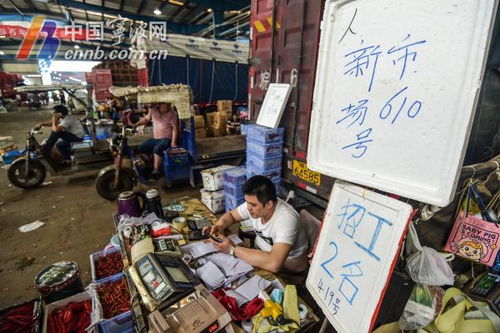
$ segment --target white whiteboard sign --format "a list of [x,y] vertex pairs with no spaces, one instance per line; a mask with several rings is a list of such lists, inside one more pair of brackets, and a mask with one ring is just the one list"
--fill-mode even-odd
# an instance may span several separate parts
[[307,160],[308,167],[324,174],[428,203],[444,206],[451,201],[462,163],[479,93],[497,2],[493,0],[464,1],[460,0],[378,0],[356,1],[326,1],[317,69]]
[[398,253],[412,210],[412,206],[383,195],[340,181],[336,181],[330,198],[317,245],[306,282],[307,288],[335,329],[340,333],[355,333],[369,332],[377,315],[379,304],[382,300],[384,292],[397,257]]
[[274,83],[270,84],[265,96],[262,106],[259,112],[258,118],[256,123],[262,126],[266,126],[272,128],[277,128],[281,119],[284,110],[286,105],[292,88],[290,84],[283,84]]

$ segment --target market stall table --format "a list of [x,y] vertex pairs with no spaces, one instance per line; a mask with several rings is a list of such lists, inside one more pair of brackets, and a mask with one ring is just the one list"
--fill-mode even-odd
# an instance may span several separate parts
[[[213,224],[217,221],[217,218],[198,198],[182,197],[168,204],[169,208],[176,207],[179,209],[179,216],[186,218],[194,216],[202,216],[207,219]],[[319,319],[308,305],[298,296],[298,304],[304,305],[307,310],[307,314],[301,318],[301,330],[305,330],[309,328],[319,321]],[[253,273],[269,281],[278,280],[283,285],[285,285],[284,280],[280,276],[264,270],[256,269]],[[140,309],[139,302],[134,302],[133,306],[135,314],[141,316],[141,325],[143,324],[142,319],[148,311],[144,308]],[[126,266],[130,264],[130,254],[124,247],[126,242],[123,242],[123,235],[120,236],[120,244],[122,248],[123,258],[129,258],[125,263]],[[178,231],[185,233],[190,229],[186,226]],[[115,226],[118,226],[118,219],[116,215],[114,217]],[[238,326],[234,323],[232,324],[233,330]],[[133,295],[133,299],[138,300],[137,295]],[[129,280],[130,282],[130,276],[128,273]]]

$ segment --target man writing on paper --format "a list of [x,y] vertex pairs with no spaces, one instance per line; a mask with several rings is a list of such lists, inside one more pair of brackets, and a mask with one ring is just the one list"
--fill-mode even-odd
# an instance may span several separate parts
[[[288,204],[277,197],[274,184],[267,178],[263,176],[254,176],[246,181],[243,188],[246,202],[225,214],[212,226],[204,228],[202,232],[207,232],[220,238],[221,242],[212,241],[215,247],[220,251],[242,259],[252,265],[275,273],[283,269],[292,272],[303,272],[307,267],[307,260],[306,256],[307,246],[307,237],[304,229],[300,227],[297,212]],[[236,246],[226,237],[222,235],[223,231],[231,225],[248,219],[252,222],[256,235],[255,245],[257,249],[246,248],[241,246]]]

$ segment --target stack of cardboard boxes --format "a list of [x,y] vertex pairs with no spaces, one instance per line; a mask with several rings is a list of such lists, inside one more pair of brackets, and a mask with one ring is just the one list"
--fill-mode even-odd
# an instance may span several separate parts
[[205,136],[203,136],[202,130],[198,131],[198,127],[196,127],[196,118],[195,121],[195,126],[197,130],[197,138],[205,137],[207,136],[212,137],[225,136],[227,133],[227,121],[232,115],[232,100],[219,100],[217,103],[217,111],[206,114],[205,122],[206,126]]
[[205,127],[205,121],[203,116],[201,115],[197,115],[194,117],[195,129],[195,135],[196,139],[204,138],[207,137],[207,131]]

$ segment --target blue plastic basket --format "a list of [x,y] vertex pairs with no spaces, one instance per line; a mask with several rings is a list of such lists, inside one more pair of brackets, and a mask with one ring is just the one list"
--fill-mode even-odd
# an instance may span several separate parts
[[223,177],[223,184],[230,184],[233,186],[241,186],[245,183],[246,179],[246,166],[240,166],[228,170],[224,172]]
[[225,211],[227,212],[234,209],[240,205],[245,202],[244,197],[236,197],[229,195],[225,195]]
[[233,186],[232,184],[228,183],[224,183],[223,187],[224,189],[224,194],[225,196],[228,195],[235,197],[243,197],[243,186]]
[[173,166],[186,165],[190,164],[189,153],[188,151],[182,148],[175,147],[167,149],[163,154],[163,158],[164,162],[167,166]]
[[256,175],[260,175],[264,176],[268,178],[273,182],[279,182],[281,179],[281,168],[272,169],[267,171],[262,172],[264,171],[256,170],[251,168],[247,168],[247,178],[250,178]]
[[91,277],[93,282],[99,283],[105,281],[108,277],[112,277],[116,275],[123,274],[120,272],[118,272],[110,276],[104,278],[98,279],[96,277],[96,270],[95,266],[98,259],[106,255],[108,255],[117,252],[121,254],[121,249],[118,247],[113,247],[113,248],[106,250],[104,250],[90,254],[90,259]]
[[131,309],[121,314],[109,319],[102,321],[97,324],[99,333],[133,333],[133,315]]
[[2,155],[2,161],[5,165],[9,165],[15,161],[15,160],[23,155],[24,151],[22,150],[12,150]]
[[268,158],[273,157],[282,156],[283,150],[283,142],[274,143],[268,144],[264,144],[254,141],[250,139],[247,139],[247,153],[250,152],[264,158]]
[[248,125],[246,130],[247,132],[247,138],[259,143],[264,144],[279,143],[284,141],[284,128],[278,128],[276,129],[272,128],[268,128],[260,125],[252,124],[253,125]]
[[248,150],[246,158],[246,163],[248,167],[254,170],[259,170],[263,172],[281,167],[282,163],[282,155],[274,157],[262,157],[249,151]]

